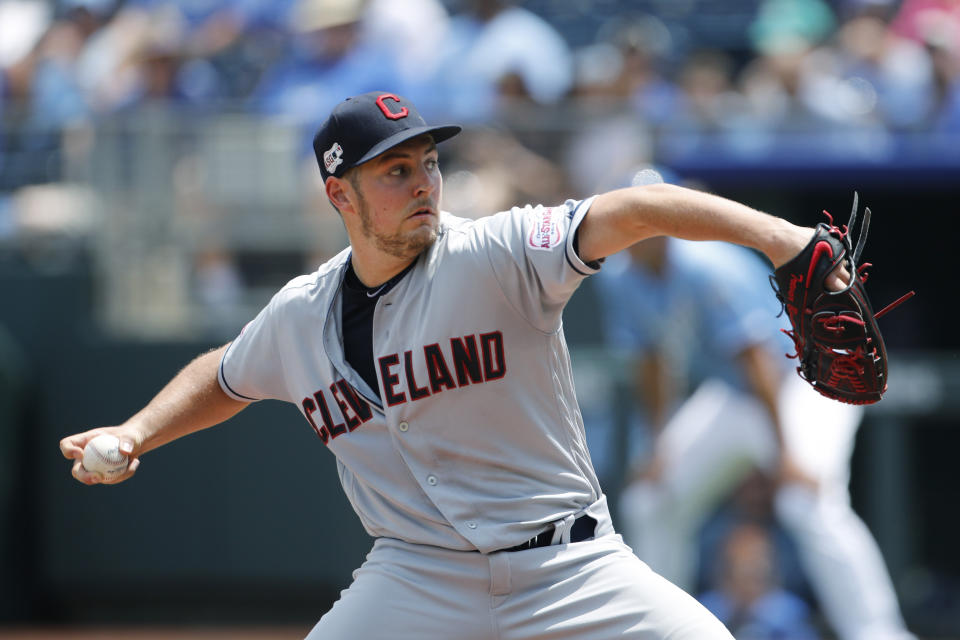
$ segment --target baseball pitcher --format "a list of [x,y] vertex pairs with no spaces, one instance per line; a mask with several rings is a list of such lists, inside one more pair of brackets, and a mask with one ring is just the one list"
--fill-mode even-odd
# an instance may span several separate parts
[[[85,443],[100,432],[116,435],[131,460],[128,470],[109,483],[127,480],[135,474],[144,454],[172,440],[228,419],[252,402],[273,398],[295,404],[321,443],[335,455],[344,492],[375,543],[353,581],[307,637],[510,640],[564,638],[731,639],[725,628],[691,597],[649,569],[614,532],[605,498],[590,461],[561,323],[562,310],[581,280],[598,271],[601,260],[641,239],[666,234],[697,240],[723,240],[757,248],[779,266],[800,252],[814,232],[725,199],[669,185],[628,188],[554,206],[523,206],[472,221],[444,213],[437,144],[459,132],[459,126],[427,126],[412,104],[396,94],[374,92],[349,98],[336,107],[315,136],[314,146],[327,195],[342,217],[351,245],[314,272],[287,283],[231,343],[196,358],[143,409],[119,426],[94,429],[65,438],[60,445],[80,483],[104,482],[80,463]],[[838,289],[847,276],[841,266],[831,276]]]

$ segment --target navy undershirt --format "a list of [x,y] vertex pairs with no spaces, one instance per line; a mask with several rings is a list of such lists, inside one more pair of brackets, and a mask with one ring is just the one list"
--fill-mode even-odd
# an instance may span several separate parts
[[410,271],[417,261],[415,259],[409,266],[382,285],[375,287],[367,287],[359,279],[353,270],[352,263],[348,264],[342,289],[342,328],[345,360],[363,379],[375,391],[379,394],[379,386],[374,363],[373,344],[373,325],[374,313],[378,299],[392,289]]

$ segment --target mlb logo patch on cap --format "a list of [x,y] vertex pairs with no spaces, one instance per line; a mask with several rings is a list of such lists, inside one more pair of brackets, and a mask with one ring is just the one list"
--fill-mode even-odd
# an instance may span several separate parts
[[343,153],[343,149],[338,143],[334,142],[332,146],[323,154],[323,162],[326,172],[333,173],[336,169],[343,161],[342,157]]

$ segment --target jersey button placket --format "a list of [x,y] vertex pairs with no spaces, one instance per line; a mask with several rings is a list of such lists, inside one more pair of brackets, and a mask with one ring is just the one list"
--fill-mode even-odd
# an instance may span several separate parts
[[436,476],[431,474],[432,475],[428,475],[426,479],[427,483],[431,486],[436,486],[438,482],[438,480]]
[[403,432],[407,432],[409,428],[409,424],[405,421],[401,421],[398,425],[398,427],[399,431]]

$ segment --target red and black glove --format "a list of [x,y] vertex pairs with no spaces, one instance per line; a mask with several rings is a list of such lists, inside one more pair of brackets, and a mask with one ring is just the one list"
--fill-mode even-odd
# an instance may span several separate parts
[[[848,224],[840,228],[833,225],[833,217],[824,211],[830,223],[818,223],[813,237],[806,247],[793,259],[776,269],[771,277],[771,283],[791,322],[792,330],[784,332],[793,339],[796,352],[787,356],[799,359],[798,373],[820,393],[828,397],[850,404],[870,404],[879,401],[887,388],[887,354],[876,320],[914,294],[910,292],[877,313],[873,311],[865,289],[867,263],[857,266],[867,235],[871,215],[869,207],[865,209],[859,239],[854,249],[849,235],[857,218],[858,200],[855,192],[852,212]],[[842,263],[851,275],[850,283],[840,291],[828,290],[825,284],[827,276]]]

